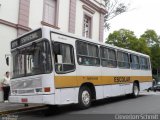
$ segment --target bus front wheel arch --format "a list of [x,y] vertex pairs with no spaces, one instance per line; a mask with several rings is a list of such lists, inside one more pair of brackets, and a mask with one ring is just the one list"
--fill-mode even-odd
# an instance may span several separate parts
[[86,83],[82,84],[79,90],[78,101],[78,107],[81,109],[86,109],[90,107],[91,105],[92,100],[96,99],[96,94],[94,85],[90,83]]

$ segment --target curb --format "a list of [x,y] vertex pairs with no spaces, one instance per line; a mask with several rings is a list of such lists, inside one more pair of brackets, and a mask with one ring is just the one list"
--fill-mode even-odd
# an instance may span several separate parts
[[3,115],[4,115],[17,112],[22,112],[26,111],[31,110],[42,108],[48,108],[44,105],[40,106],[34,106],[21,108],[12,110],[8,110],[0,111],[0,116]]

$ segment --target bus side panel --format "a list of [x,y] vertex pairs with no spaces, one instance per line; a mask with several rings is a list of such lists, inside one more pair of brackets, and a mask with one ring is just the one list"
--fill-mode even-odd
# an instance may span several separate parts
[[56,89],[56,93],[55,97],[56,99],[55,100],[55,104],[60,105],[67,104],[78,103],[78,96],[79,88],[64,88],[60,89]]
[[142,82],[144,83],[140,83],[140,91],[146,90],[147,89],[151,87],[152,86],[152,82]]
[[104,95],[103,91],[104,87],[102,86],[95,86],[96,94],[96,98],[97,100],[100,99],[104,98]]

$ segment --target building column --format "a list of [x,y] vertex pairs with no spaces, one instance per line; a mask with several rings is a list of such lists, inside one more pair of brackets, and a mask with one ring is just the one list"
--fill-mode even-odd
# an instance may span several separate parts
[[99,32],[99,42],[103,42],[104,28],[104,14],[102,12],[100,15],[100,19]]
[[76,17],[76,0],[70,0],[70,4],[69,13],[69,23],[68,32],[73,33],[75,33]]
[[25,33],[26,32],[30,31],[31,29],[29,27],[29,12],[30,4],[30,0],[20,0],[19,7],[19,14],[17,28],[17,36],[19,36]]

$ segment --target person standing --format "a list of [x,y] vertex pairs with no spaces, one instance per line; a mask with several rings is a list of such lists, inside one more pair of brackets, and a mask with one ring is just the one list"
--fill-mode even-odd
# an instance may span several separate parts
[[2,87],[3,85],[2,89],[3,87],[4,97],[4,102],[8,102],[9,95],[10,91],[10,75],[8,74],[11,74],[7,71],[5,74],[4,78],[2,82]]

